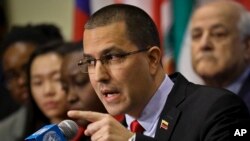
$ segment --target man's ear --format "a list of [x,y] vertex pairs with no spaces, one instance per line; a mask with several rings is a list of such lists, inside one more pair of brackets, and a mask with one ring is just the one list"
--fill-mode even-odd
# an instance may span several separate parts
[[155,74],[158,68],[159,67],[161,66],[161,62],[162,56],[161,49],[159,47],[155,46],[154,46],[150,48],[148,52],[149,62],[150,72],[153,74]]

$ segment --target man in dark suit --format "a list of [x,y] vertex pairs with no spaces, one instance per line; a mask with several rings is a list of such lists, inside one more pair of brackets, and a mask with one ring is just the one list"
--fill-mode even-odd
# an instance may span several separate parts
[[[87,120],[91,122],[85,131],[85,135],[91,136],[91,140],[96,141],[126,141],[130,140],[145,141],[155,140],[162,141],[197,141],[220,140],[229,140],[233,128],[243,121],[241,119],[248,119],[249,115],[246,107],[240,98],[228,91],[204,86],[196,85],[187,81],[181,74],[177,73],[170,76],[166,75],[161,63],[162,53],[157,29],[151,18],[142,10],[136,7],[129,5],[117,4],[104,7],[93,14],[85,26],[84,37],[84,48],[83,59],[78,63],[82,72],[89,74],[91,84],[110,115],[102,113],[87,111],[69,111],[68,116],[75,119],[81,120]],[[112,117],[112,115],[118,115],[125,114],[125,127]]]
[[213,2],[207,3],[198,8],[194,13],[192,17],[191,24],[191,35],[192,57],[192,64],[195,72],[203,79],[205,84],[209,86],[225,88],[231,91],[236,94],[244,100],[247,105],[249,112],[250,110],[250,27],[250,15],[248,11],[241,5],[233,1],[215,1]]

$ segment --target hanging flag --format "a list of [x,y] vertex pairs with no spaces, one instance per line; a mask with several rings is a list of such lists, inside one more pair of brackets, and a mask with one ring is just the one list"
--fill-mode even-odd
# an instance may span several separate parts
[[[184,0],[186,1],[180,0],[172,0],[168,3],[170,4],[169,8],[171,11],[169,16],[171,19],[170,29],[165,33],[167,33],[165,37],[165,43],[164,41],[165,51],[166,57],[172,55],[171,60],[173,68],[174,67],[173,71],[179,70],[178,69],[178,64],[180,55],[182,48],[182,46],[185,40],[186,29],[188,28],[189,19],[192,13],[193,9],[194,5],[195,7],[196,1],[194,0]],[[175,65],[176,63],[177,65],[177,66]]]
[[75,0],[75,6],[74,17],[73,30],[74,28],[73,33],[73,41],[81,41],[83,37],[83,31],[84,25],[88,19],[90,15],[90,4],[89,0]]
[[240,3],[249,11],[250,11],[250,0],[234,0]]
[[185,38],[186,29],[187,29],[189,21],[189,19],[192,13],[193,8],[195,3],[194,0],[184,0],[186,1],[180,0],[173,0],[171,1],[172,11],[172,18],[173,16],[171,29],[168,37],[169,45],[172,46],[174,49],[174,57],[176,61],[177,62],[178,62],[179,52],[180,54],[181,47]]

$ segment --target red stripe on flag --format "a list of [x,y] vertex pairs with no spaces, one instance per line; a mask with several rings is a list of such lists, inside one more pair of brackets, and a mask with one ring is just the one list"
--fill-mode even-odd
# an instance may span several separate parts
[[245,6],[248,11],[250,11],[250,0],[234,0],[240,3],[244,6]]
[[114,0],[114,3],[123,3],[125,1],[123,0]]
[[80,10],[81,9],[76,8],[75,11],[74,24],[74,28],[73,32],[74,30],[73,40],[76,41],[81,41],[83,37],[83,31],[84,25],[88,19],[90,17],[85,13]]
[[163,35],[162,26],[161,22],[162,24],[161,13],[162,15],[161,11],[163,0],[154,0],[153,2],[152,13],[153,17],[152,17],[156,25],[158,30],[161,43],[161,47],[163,47]]

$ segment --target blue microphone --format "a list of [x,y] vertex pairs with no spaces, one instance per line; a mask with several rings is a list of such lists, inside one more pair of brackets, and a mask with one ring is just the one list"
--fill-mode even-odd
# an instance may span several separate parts
[[66,141],[71,139],[75,137],[77,133],[78,129],[78,126],[74,121],[70,120],[64,120],[57,125],[56,124],[46,125],[31,135],[26,138],[25,141]]

